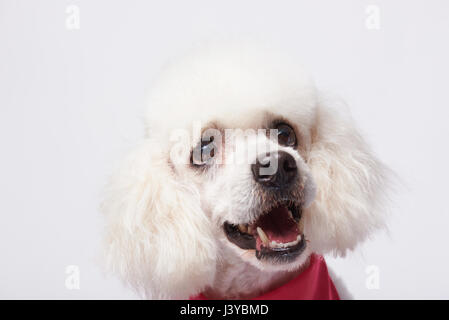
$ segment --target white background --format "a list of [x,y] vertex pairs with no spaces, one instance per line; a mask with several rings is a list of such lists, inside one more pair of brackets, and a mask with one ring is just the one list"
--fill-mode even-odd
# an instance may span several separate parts
[[[344,280],[355,298],[449,298],[449,216],[447,188],[449,177],[448,126],[449,78],[449,2],[443,0],[409,1],[364,0],[314,1],[77,1],[11,1],[0,0],[0,125],[1,156],[0,177],[0,298],[135,298],[134,294],[113,277],[105,277],[97,262],[102,222],[98,207],[102,187],[115,162],[143,135],[142,119],[146,89],[165,61],[193,43],[222,34],[250,34],[275,39],[300,56],[320,87],[339,94],[348,102],[356,120],[379,157],[395,171],[403,182],[394,198],[389,234],[381,233],[345,259],[328,258],[328,262]],[[80,290],[68,290],[65,285],[67,265],[77,265],[80,269]],[[80,9],[80,30],[70,30],[66,28],[67,8],[72,3]],[[366,28],[367,5],[377,5],[380,10],[380,30]],[[373,264],[379,270],[379,289],[368,289],[366,269]]]

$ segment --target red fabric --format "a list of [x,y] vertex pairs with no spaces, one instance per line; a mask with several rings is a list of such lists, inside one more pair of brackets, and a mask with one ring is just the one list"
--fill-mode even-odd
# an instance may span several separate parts
[[[312,254],[310,259],[310,263],[307,269],[306,269],[295,278],[284,285],[251,300],[340,300],[338,293],[328,273],[328,270],[324,258],[318,255]],[[203,294],[191,298],[191,300],[208,300]]]

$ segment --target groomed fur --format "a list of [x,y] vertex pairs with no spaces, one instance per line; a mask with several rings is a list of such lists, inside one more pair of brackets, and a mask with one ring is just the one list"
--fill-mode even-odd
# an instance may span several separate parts
[[[247,200],[253,188],[250,166],[225,166],[214,168],[204,175],[186,165],[170,163],[169,156],[171,146],[170,131],[182,128],[190,130],[193,122],[199,120],[202,124],[215,123],[226,128],[260,128],[268,116],[286,118],[298,128],[301,141],[301,153],[289,149],[300,162],[307,166],[316,189],[316,197],[304,213],[305,235],[309,241],[307,252],[344,254],[383,225],[383,200],[386,190],[386,169],[374,156],[341,106],[333,100],[324,99],[302,68],[265,47],[233,45],[211,45],[174,64],[163,73],[151,92],[146,124],[149,138],[127,157],[122,166],[111,179],[103,208],[107,218],[106,241],[106,255],[109,268],[148,298],[187,298],[207,287],[223,297],[239,297],[244,292],[247,296],[269,287],[268,279],[275,279],[286,269],[267,267],[226,240],[222,230],[223,219],[237,220],[243,219],[257,199]],[[243,287],[232,285],[225,292],[220,290],[227,278]],[[293,267],[298,268],[307,259],[304,255]],[[198,142],[186,141],[186,146],[190,149]],[[234,261],[230,266],[224,261]],[[254,279],[249,283],[244,279]]]
[[140,293],[151,299],[180,299],[196,293],[212,280],[215,271],[216,255],[215,245],[212,240],[210,223],[200,208],[199,194],[194,186],[177,182],[165,154],[160,153],[160,147],[149,141],[145,141],[129,155],[110,181],[102,210],[107,213],[106,254],[109,268],[128,282]]
[[306,212],[306,228],[313,250],[318,253],[328,253],[332,252],[338,255],[344,255],[347,249],[353,250],[356,245],[364,240],[376,230],[385,227],[385,197],[388,187],[388,170],[374,155],[359,133],[349,115],[345,111],[345,106],[339,105],[337,99],[329,100],[323,93],[317,107],[315,126],[313,130],[311,150],[308,157],[308,162],[317,186],[317,195],[311,207]]

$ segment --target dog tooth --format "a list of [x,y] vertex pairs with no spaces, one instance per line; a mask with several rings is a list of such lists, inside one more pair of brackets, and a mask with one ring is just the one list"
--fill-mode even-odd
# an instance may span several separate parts
[[301,218],[298,223],[298,226],[300,233],[303,233],[304,229],[304,225],[303,218]]
[[239,223],[238,228],[242,233],[247,233],[247,229],[245,225],[240,224]]
[[267,236],[263,230],[259,227],[256,228],[258,229],[256,229],[258,233],[260,238],[265,245],[269,245],[269,240]]
[[253,232],[252,227],[250,226],[248,226],[247,231],[247,233],[252,234]]

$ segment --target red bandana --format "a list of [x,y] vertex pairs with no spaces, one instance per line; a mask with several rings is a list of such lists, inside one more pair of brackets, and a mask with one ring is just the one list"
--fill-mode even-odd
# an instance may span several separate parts
[[[340,299],[337,291],[328,273],[328,270],[324,258],[318,255],[312,254],[310,259],[310,263],[308,267],[294,279],[280,287],[251,300],[338,300]],[[203,294],[191,298],[191,300],[208,300]]]

